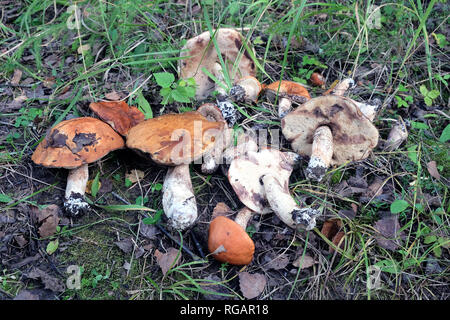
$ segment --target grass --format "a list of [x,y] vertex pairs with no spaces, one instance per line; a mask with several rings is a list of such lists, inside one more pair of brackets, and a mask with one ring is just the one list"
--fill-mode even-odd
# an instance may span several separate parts
[[[366,161],[332,168],[320,184],[306,181],[300,169],[292,174],[290,187],[297,200],[322,208],[326,216],[341,219],[346,235],[343,246],[338,248],[320,232],[322,217],[316,229],[306,234],[294,234],[268,216],[253,220],[252,237],[261,244],[253,263],[245,269],[251,273],[264,273],[270,283],[261,295],[260,299],[448,299],[449,253],[449,141],[439,141],[449,121],[448,23],[450,8],[445,1],[402,0],[394,2],[352,1],[325,2],[262,0],[182,2],[170,1],[77,1],[77,11],[70,1],[54,0],[5,1],[0,27],[0,215],[11,211],[26,218],[25,204],[46,205],[62,199],[66,174],[64,170],[37,168],[29,158],[47,130],[67,117],[91,115],[87,105],[114,91],[132,105],[144,104],[152,116],[196,107],[197,103],[174,102],[164,106],[154,73],[173,73],[176,79],[180,51],[186,40],[202,32],[222,27],[237,27],[255,48],[254,58],[260,81],[267,84],[281,77],[304,83],[313,97],[320,95],[325,89],[310,86],[309,75],[320,71],[327,80],[327,88],[336,80],[349,76],[356,78],[359,84],[351,96],[360,102],[378,98],[383,105],[374,122],[382,140],[386,138],[395,118],[400,116],[408,123],[409,139],[397,150],[388,152],[378,147]],[[163,275],[153,254],[155,248],[163,252],[169,247],[181,248],[166,238],[147,240],[137,231],[140,219],[161,208],[161,190],[153,186],[163,183],[165,170],[144,162],[128,151],[120,151],[91,166],[91,178],[112,184],[112,191],[89,198],[96,204],[94,213],[77,221],[56,236],[61,246],[52,257],[60,270],[75,262],[83,266],[82,290],[68,290],[60,294],[60,299],[203,299],[205,295],[242,299],[238,278],[241,268],[220,264],[209,257],[196,261],[180,249],[181,261]],[[203,175],[193,166],[191,174],[200,214],[197,230],[204,237],[212,210],[217,202],[224,201],[236,210],[241,205],[222,174]],[[404,238],[397,250],[384,249],[376,240],[375,224],[384,214],[390,214],[390,204],[396,200],[405,200],[409,206],[397,214]],[[242,104],[237,107],[243,116],[242,127],[279,129],[276,106],[262,97],[256,105]],[[336,187],[356,175],[361,168],[367,182],[382,177],[386,198],[362,202],[357,194],[342,195]],[[280,271],[263,267],[266,252],[285,253],[290,257],[311,255],[319,262],[308,269],[293,268],[290,264]],[[5,297],[13,297],[23,288],[31,288],[36,284],[19,277],[27,268],[12,270],[2,265],[0,288]],[[131,236],[138,246],[150,245],[143,257],[134,258],[134,253],[123,253],[113,242]],[[366,287],[372,265],[381,267],[381,288]],[[126,184],[125,173],[136,168],[144,172],[144,179]],[[420,89],[422,85],[439,93],[428,107]],[[358,208],[354,219],[342,218],[339,211],[352,209],[352,205]],[[188,234],[176,235],[189,249],[196,247]],[[440,180],[429,173],[428,164],[435,160]],[[44,248],[49,240],[32,238],[34,246]],[[23,73],[19,83],[11,82],[16,69]],[[0,224],[0,235],[15,226]],[[225,73],[224,81],[230,88],[232,75]],[[14,107],[13,100],[20,96],[28,97]],[[330,245],[336,249],[332,254],[327,250]]]

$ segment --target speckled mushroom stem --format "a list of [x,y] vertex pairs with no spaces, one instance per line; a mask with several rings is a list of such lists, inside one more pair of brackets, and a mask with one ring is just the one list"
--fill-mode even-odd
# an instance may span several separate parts
[[251,76],[247,76],[239,80],[230,90],[229,94],[229,98],[233,101],[237,102],[246,101],[251,101],[256,102],[260,92],[261,92],[262,87],[259,81],[255,77]]
[[309,163],[305,171],[307,178],[317,181],[321,181],[330,165],[332,159],[333,153],[333,139],[331,129],[327,126],[321,126],[316,129],[313,137],[312,150]]
[[170,224],[173,228],[181,231],[193,225],[198,216],[195,196],[193,190],[188,164],[182,164],[168,169],[163,185],[163,194],[162,203],[164,212],[168,219]]
[[77,168],[70,170],[67,178],[67,182],[66,186],[64,206],[65,210],[69,215],[73,217],[80,216],[86,212],[90,209],[89,204],[84,200],[84,196],[88,180],[89,174],[88,168],[88,164],[85,164]]
[[316,224],[316,218],[320,213],[318,210],[310,208],[302,208],[298,206],[296,202],[289,193],[289,190],[286,190],[286,187],[282,187],[278,180],[273,175],[266,174],[261,178],[269,205],[278,217],[282,221],[291,228],[301,230],[303,229],[310,230],[314,228]]
[[287,113],[288,114],[291,109],[292,105],[292,101],[290,99],[282,97],[281,96],[278,105],[278,115],[280,119],[284,117]]
[[393,151],[397,149],[407,138],[408,136],[408,132],[405,124],[402,118],[400,117],[398,121],[396,123],[391,129],[388,135],[387,139],[385,143],[385,150],[389,151]]
[[250,220],[255,212],[248,208],[249,207],[245,207],[241,209],[240,209],[237,215],[236,216],[234,221],[238,224],[245,230],[246,230],[247,225]]
[[[217,104],[222,113],[223,117],[227,123],[232,126],[237,122],[236,110],[232,102],[228,98],[228,94],[226,90],[222,86],[217,83],[215,88],[218,93],[217,98]],[[223,74],[223,69],[219,63],[215,63],[213,70],[214,75],[219,82],[226,87]]]

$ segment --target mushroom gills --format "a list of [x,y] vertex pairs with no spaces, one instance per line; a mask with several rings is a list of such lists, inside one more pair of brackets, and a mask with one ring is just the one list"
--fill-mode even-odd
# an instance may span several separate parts
[[168,169],[163,185],[163,194],[162,203],[164,212],[169,221],[169,224],[175,229],[180,230],[184,230],[192,225],[198,217],[196,201],[189,172],[189,164],[183,164]]
[[317,181],[321,181],[325,174],[331,162],[333,154],[333,138],[331,130],[328,126],[320,126],[315,130],[313,138],[312,150],[309,163],[305,171],[306,177],[313,180]]
[[84,196],[88,180],[89,175],[88,168],[88,164],[85,164],[77,168],[70,170],[67,179],[65,194],[64,208],[66,212],[69,216],[74,217],[80,216],[84,214],[90,210],[89,204],[85,201]]
[[312,230],[316,224],[316,217],[321,214],[318,210],[310,208],[300,208],[289,193],[289,190],[285,190],[274,176],[267,174],[261,178],[269,205],[281,220],[290,227],[299,230],[303,229],[306,230]]

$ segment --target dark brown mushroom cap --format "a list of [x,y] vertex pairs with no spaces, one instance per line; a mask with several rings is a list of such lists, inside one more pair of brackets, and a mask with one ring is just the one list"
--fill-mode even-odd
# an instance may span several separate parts
[[130,107],[126,102],[122,101],[101,101],[99,102],[94,102],[89,105],[89,108],[99,117],[104,121],[110,125],[115,130],[122,135],[125,136],[130,128],[136,125],[144,120],[145,116],[138,108],[134,107]]
[[233,189],[241,202],[248,208],[260,214],[264,214],[272,211],[266,197],[266,193],[264,187],[261,182],[261,178],[267,174],[274,175],[286,191],[289,194],[289,178],[293,169],[293,164],[290,156],[278,150],[266,148],[258,152],[250,151],[245,155],[235,158],[231,163],[228,172],[228,179]]
[[[311,99],[310,95],[306,88],[302,85],[296,82],[285,80],[277,81],[268,85],[263,85],[263,90],[272,94],[276,94],[278,92],[279,96],[289,98],[295,101],[302,103],[310,99]],[[303,100],[305,101],[298,101]]]
[[250,264],[253,258],[255,247],[253,240],[248,235],[244,229],[238,224],[232,220],[224,216],[219,216],[212,220],[209,227],[208,246],[209,252],[213,253],[217,251],[218,252],[212,256],[219,261],[235,265],[245,265]]
[[32,156],[32,161],[39,165],[54,168],[62,168],[71,169],[76,168],[84,164],[95,162],[114,150],[124,148],[124,139],[118,134],[107,124],[99,119],[88,117],[82,117],[60,122],[50,130],[44,139],[38,146]]
[[210,121],[198,112],[194,111],[177,114],[168,114],[146,120],[131,128],[128,133],[126,143],[127,147],[143,152],[149,155],[154,162],[163,165],[177,165],[185,163],[189,163],[198,159],[211,150],[214,146],[215,141],[221,137],[225,126],[225,122]]
[[281,122],[283,135],[291,144],[294,151],[303,156],[311,156],[313,138],[315,130],[320,126],[327,126],[331,129],[333,137],[333,157],[331,161],[331,165],[338,165],[351,161],[360,160],[368,157],[369,153],[378,143],[378,131],[368,118],[364,116],[356,105],[349,99],[339,96],[331,95],[315,97],[285,116]]
[[[212,73],[215,63],[220,63],[219,57],[213,42],[211,40],[211,35],[208,30],[195,37],[188,40],[182,50],[180,57],[189,57],[179,61],[179,74],[180,78],[185,79],[193,77],[197,83],[196,99],[201,100],[206,99],[212,91],[214,91],[215,85],[214,81],[207,76],[201,69],[205,68]],[[250,55],[243,45],[244,38],[237,30],[229,28],[221,28],[214,34],[222,57],[226,65],[232,81],[235,82],[245,76],[256,76],[256,67]],[[235,63],[242,48],[239,64],[233,69]]]

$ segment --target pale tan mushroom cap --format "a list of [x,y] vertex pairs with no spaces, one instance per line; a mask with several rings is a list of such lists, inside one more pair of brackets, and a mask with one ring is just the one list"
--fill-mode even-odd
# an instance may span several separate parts
[[178,114],[168,114],[146,120],[133,127],[128,131],[126,144],[129,148],[141,151],[149,155],[153,161],[159,164],[166,165],[177,165],[194,161],[210,151],[214,147],[215,141],[222,137],[225,124],[224,122],[209,121],[197,111]]
[[[219,57],[213,42],[209,31],[207,31],[187,41],[181,52],[180,57],[190,57],[185,59],[180,60],[178,66],[180,78],[185,79],[193,77],[197,83],[196,99],[201,100],[206,99],[212,91],[214,91],[215,85],[214,81],[207,76],[201,69],[204,67],[213,74],[213,67],[215,63],[220,63]],[[234,83],[244,76],[256,76],[256,67],[249,54],[245,48],[242,49],[241,58],[233,73],[233,66],[238,57],[243,44],[244,37],[236,30],[228,28],[221,28],[216,31],[215,37],[221,54],[231,78]]]
[[283,134],[291,144],[294,151],[303,156],[311,156],[313,137],[316,129],[321,126],[327,126],[331,129],[333,137],[333,156],[331,162],[332,165],[337,165],[352,161],[364,159],[369,156],[370,151],[378,144],[378,131],[368,118],[364,116],[356,105],[349,99],[339,96],[331,95],[315,97],[285,116],[281,122]]
[[228,178],[230,183],[241,202],[250,209],[260,214],[273,212],[267,201],[264,187],[260,180],[261,177],[267,174],[273,175],[279,182],[282,187],[289,193],[289,178],[293,169],[291,158],[279,150],[266,148],[268,149],[263,149],[259,152],[249,151],[246,155],[234,159],[231,163],[228,172]]
[[79,167],[84,164],[95,162],[114,150],[124,148],[124,139],[107,124],[99,119],[88,117],[82,117],[61,122],[51,129],[43,140],[38,146],[32,156],[32,161],[39,165],[47,167],[73,169]]

